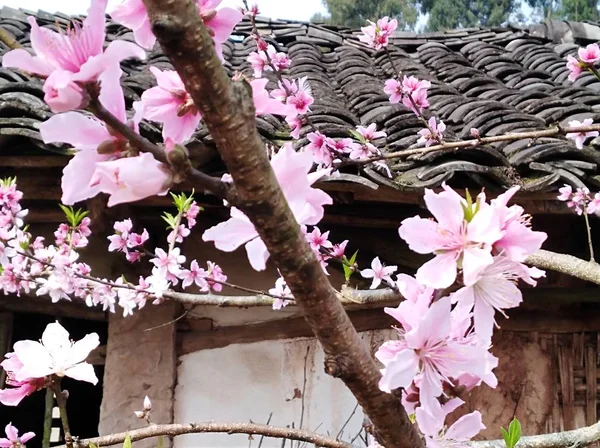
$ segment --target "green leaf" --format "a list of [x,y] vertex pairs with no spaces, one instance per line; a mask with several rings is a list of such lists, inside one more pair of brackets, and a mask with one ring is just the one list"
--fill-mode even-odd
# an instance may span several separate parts
[[518,419],[515,417],[510,423],[507,431],[503,428],[501,428],[501,432],[506,444],[507,448],[515,448],[521,437],[521,425]]
[[132,443],[131,438],[128,434],[124,442],[123,448],[132,448]]
[[349,260],[344,257],[342,268],[343,267],[346,282],[348,282],[354,272],[355,272],[354,267],[356,260],[358,252],[358,249],[352,256]]
[[346,282],[348,282],[350,279],[352,275],[353,271],[345,264],[343,266],[344,274]]
[[158,439],[157,443],[157,447],[155,448],[164,448],[164,436],[160,436],[156,439]]
[[95,444],[90,442],[88,446],[88,448],[98,448]]
[[357,140],[364,144],[366,141],[364,137],[358,132],[356,130],[350,129],[347,131]]
[[349,261],[349,263],[352,267],[355,264],[357,256],[359,251],[357,250],[352,256]]

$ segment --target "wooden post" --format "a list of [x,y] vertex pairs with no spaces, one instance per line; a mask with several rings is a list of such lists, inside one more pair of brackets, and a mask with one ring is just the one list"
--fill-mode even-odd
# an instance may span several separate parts
[[[10,351],[10,347],[12,342],[12,337],[13,315],[10,313],[0,313],[0,362],[4,357],[4,355]],[[6,378],[6,372],[2,369],[0,369],[0,388],[3,388]]]

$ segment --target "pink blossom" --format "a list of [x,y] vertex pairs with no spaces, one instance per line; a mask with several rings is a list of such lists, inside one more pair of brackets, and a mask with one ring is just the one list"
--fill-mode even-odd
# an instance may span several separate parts
[[429,108],[428,93],[426,89],[421,89],[412,94],[404,95],[402,101],[403,105],[412,111],[417,115],[420,115],[423,109]]
[[395,308],[384,308],[384,311],[402,324],[403,331],[409,331],[417,326],[421,318],[428,309],[433,299],[434,289],[420,284],[411,276],[404,274],[399,274],[397,277],[396,285],[401,294],[405,299]]
[[182,243],[184,239],[185,238],[189,236],[191,232],[186,226],[182,224],[178,227],[176,233],[173,229],[167,237],[167,242],[170,244],[174,242],[178,243]]
[[459,261],[462,266],[465,283],[470,284],[475,280],[480,272],[493,262],[491,251],[492,245],[502,238],[501,223],[496,210],[491,207],[480,209],[467,223],[464,216],[465,201],[455,192],[444,184],[444,191],[436,194],[432,190],[426,189],[424,197],[427,207],[436,220],[423,219],[419,217],[408,218],[403,221],[399,230],[400,237],[405,240],[413,251],[423,254],[432,253],[437,255],[418,269],[416,278],[421,284],[436,288],[447,288],[455,282]]
[[196,225],[196,218],[202,209],[195,201],[190,204],[190,206],[186,212],[184,213],[184,217],[187,219],[188,223],[188,228],[191,228],[190,229]]
[[155,258],[150,260],[156,267],[160,272],[169,273],[177,277],[181,269],[180,265],[184,263],[186,259],[186,257],[180,254],[180,248],[175,248],[168,253],[160,248],[155,248]]
[[452,327],[450,297],[444,297],[433,304],[421,317],[418,324],[404,335],[404,339],[396,342],[395,346],[391,351],[389,346],[386,353],[380,348],[375,356],[385,365],[379,385],[382,390],[388,392],[401,387],[408,388],[418,375],[419,381],[419,393],[421,405],[424,411],[431,413],[435,410],[437,399],[443,392],[442,384],[464,372],[479,374],[484,370],[485,364],[483,354],[486,350],[480,346],[474,346],[467,340],[459,340],[451,339]]
[[197,260],[193,260],[190,264],[190,270],[182,269],[179,274],[179,277],[182,281],[182,287],[186,288],[190,286],[194,283],[204,292],[208,292],[209,288],[208,284],[206,280],[208,274],[206,270],[199,267]]
[[[215,44],[215,49],[222,60],[222,45],[230,36],[235,26],[243,17],[241,12],[235,9],[226,7],[216,10],[222,0],[195,0],[201,16],[211,35]],[[147,12],[143,4],[142,0],[122,0],[120,4],[116,5],[110,12],[111,17],[117,22],[132,29],[137,43],[145,48],[150,49],[154,46],[156,39],[152,32]]]
[[426,412],[420,408],[416,410],[416,420],[420,430],[424,434],[427,448],[456,448],[467,447],[469,441],[485,428],[482,422],[481,412],[475,411],[461,417],[447,429],[444,428],[444,421],[447,415],[463,403],[462,400],[455,398],[444,405],[436,406],[439,410],[431,414]]
[[341,244],[336,244],[332,247],[330,252],[330,256],[334,258],[343,259],[347,245],[349,242],[349,240],[344,240]]
[[586,211],[589,214],[593,214],[600,210],[600,193],[595,193],[594,195],[589,202]]
[[269,289],[269,294],[279,297],[274,300],[274,301],[272,306],[273,310],[279,310],[287,306],[291,301],[286,299],[292,298],[292,294],[283,277],[280,277],[276,280],[274,288]]
[[355,144],[352,139],[348,138],[340,139],[337,140],[332,138],[327,138],[326,143],[329,148],[336,153],[340,154],[344,154],[348,153],[352,151],[353,144]]
[[513,261],[503,255],[494,258],[494,263],[486,267],[477,280],[471,285],[463,287],[451,296],[453,301],[458,303],[458,307],[465,307],[466,312],[474,311],[473,317],[475,333],[479,340],[490,345],[494,326],[496,323],[494,317],[495,311],[499,312],[505,317],[507,317],[503,310],[518,307],[522,301],[522,294],[516,283],[517,279],[522,278],[533,286],[537,283],[532,279],[543,276],[544,272],[534,268],[529,268],[522,264]]
[[16,353],[7,353],[4,361],[0,365],[5,371],[7,375],[6,385],[12,387],[0,390],[0,403],[9,406],[17,406],[22,400],[22,399],[43,388],[45,382],[45,378],[28,378],[18,381],[15,378],[17,373],[23,366]]
[[36,435],[32,432],[27,432],[20,437],[17,429],[10,423],[5,427],[6,438],[0,438],[0,448],[20,448],[26,446],[24,445]]
[[384,85],[384,92],[390,97],[389,100],[391,104],[396,104],[401,102],[403,95],[402,84],[398,80],[394,79],[387,79]]
[[[567,133],[566,137],[574,141],[577,148],[579,149],[583,149],[583,145],[586,140],[591,137],[597,137],[600,135],[598,131],[591,131],[587,132],[577,132]],[[593,124],[593,118],[586,118],[581,122],[574,120],[569,122],[569,127],[573,127],[575,128],[589,126]]]
[[422,90],[425,91],[431,87],[431,83],[426,80],[420,80],[413,76],[404,76],[402,83],[402,89],[403,93],[407,94],[407,95],[415,93]]
[[440,120],[439,125],[435,117],[431,117],[428,122],[430,128],[424,128],[417,133],[421,136],[417,142],[419,144],[425,143],[425,147],[429,147],[433,144],[443,142],[443,133],[445,132],[446,128],[445,124]]
[[371,156],[379,153],[376,147],[369,143],[360,144],[362,143],[357,143],[352,145],[350,155],[349,153],[349,158],[353,160],[362,160],[367,159]]
[[385,47],[389,44],[389,39],[399,24],[396,19],[390,20],[387,16],[378,20],[376,23],[369,21],[370,25],[366,27],[361,28],[362,34],[358,35],[359,40],[365,43],[369,46],[377,50]]
[[375,289],[380,285],[382,281],[392,284],[391,274],[395,273],[397,270],[397,266],[387,266],[383,265],[378,256],[372,260],[371,269],[365,269],[361,270],[362,277],[367,278],[372,278],[373,280],[370,289]]
[[587,45],[585,48],[579,48],[578,53],[579,59],[583,62],[592,65],[600,61],[600,47],[595,43]]
[[224,273],[221,267],[214,262],[208,261],[207,263],[208,269],[207,282],[210,288],[217,292],[221,292],[223,287],[222,282],[226,282],[228,277]]
[[[254,78],[261,78],[264,71],[268,71],[272,68],[268,65],[267,53],[261,50],[260,52],[251,52],[248,57],[247,60],[251,65],[254,71]],[[275,52],[275,48],[269,45],[267,52]]]
[[290,106],[287,117],[285,117],[291,119],[299,115],[303,115],[310,111],[309,107],[313,104],[314,100],[310,86],[308,84],[307,77],[303,77],[299,79],[291,81],[284,79],[283,82],[279,82],[279,88],[272,91],[270,96]]
[[[301,152],[296,153],[290,144],[286,144],[272,157],[271,165],[285,197],[298,223],[302,225],[316,225],[322,219],[324,212],[323,206],[333,203],[331,197],[321,190],[313,188],[312,184],[321,178],[328,171],[324,170],[309,174],[313,164],[311,154]],[[213,241],[218,249],[227,252],[233,251],[242,245],[245,245],[250,263],[255,270],[265,270],[269,252],[250,221],[239,209],[232,207],[230,211],[231,219],[205,231],[202,237],[204,241]]]
[[377,131],[376,124],[372,123],[366,127],[360,125],[356,127],[357,132],[368,142],[371,142],[377,139],[384,138],[388,135],[383,131]]
[[305,151],[312,155],[314,162],[321,166],[330,167],[333,161],[333,156],[329,148],[328,141],[326,136],[317,131],[310,133],[306,136],[310,143],[304,148]]
[[145,52],[135,44],[120,40],[112,41],[104,52],[103,47],[105,36],[105,12],[107,0],[92,0],[87,16],[82,25],[76,24],[66,32],[58,33],[46,28],[40,28],[33,16],[28,18],[31,28],[31,44],[36,55],[32,56],[27,50],[21,49],[12,50],[3,56],[3,66],[20,69],[47,78],[44,86],[45,100],[54,112],[65,112],[79,107],[83,98],[81,84],[96,81],[101,73],[110,67],[117,67],[122,60],[134,57],[141,59],[145,58]]
[[98,381],[92,365],[84,362],[88,356],[100,343],[97,333],[89,334],[79,341],[73,343],[69,338],[69,333],[57,322],[48,325],[41,338],[41,342],[27,340],[15,342],[14,349],[15,354],[23,365],[15,374],[15,381],[25,381],[32,378],[42,378],[52,375],[62,377],[67,376],[77,380],[89,382],[95,385]]
[[134,233],[130,233],[127,238],[127,247],[130,248],[136,248],[144,245],[147,240],[149,239],[149,234],[148,232],[145,228],[141,234]]
[[162,71],[155,67],[150,66],[150,70],[156,78],[158,85],[142,93],[143,117],[163,124],[162,136],[165,140],[170,139],[177,144],[183,143],[190,139],[200,123],[201,116],[177,72],[169,70]]
[[[63,193],[62,202],[68,205],[93,197],[102,191],[100,185],[90,183],[96,169],[96,164],[120,157],[124,152],[128,151],[129,143],[122,137],[111,133],[104,123],[94,118],[75,112],[68,112],[55,115],[40,125],[40,133],[45,144],[61,142],[68,143],[78,150],[63,171],[61,185]],[[120,82],[120,78],[122,73],[120,69],[106,70],[100,77],[101,90],[99,98],[101,103],[120,120],[137,131],[138,126],[141,116],[137,113],[131,121],[127,121],[124,99]],[[98,154],[97,149],[101,146],[112,146],[114,154]]]
[[171,176],[165,165],[159,162],[149,153],[144,153],[138,156],[103,162],[97,162],[95,171],[90,182],[90,186],[97,187],[102,192],[109,194],[108,206],[111,207],[118,204],[137,201],[151,196],[167,194],[171,181]]
[[136,43],[142,47],[149,50],[152,49],[156,41],[156,39],[152,31],[149,19],[148,20],[147,12],[142,0],[122,0],[120,3],[114,4],[112,8],[108,13],[114,21],[132,29]]
[[[530,217],[524,213],[524,209],[517,205],[507,206],[507,204],[520,187],[516,186],[491,201],[491,205],[501,223],[501,230],[503,234],[494,244],[494,249],[498,252],[504,252],[512,261],[519,262],[524,262],[526,258],[541,248],[542,244],[547,238],[547,234],[543,232],[533,231],[530,224]],[[465,283],[469,284],[471,282],[465,279]]]
[[570,72],[568,79],[573,83],[582,72],[583,68],[579,60],[574,57],[570,55],[568,56],[567,57],[567,63],[566,65]]
[[562,188],[559,189],[559,193],[560,193],[557,198],[560,201],[569,201],[573,193],[572,186],[568,185],[565,184]]
[[479,130],[475,128],[471,128],[470,130],[470,134],[473,138],[478,139],[482,138],[481,137]]
[[312,232],[307,234],[307,240],[310,244],[311,248],[315,251],[319,251],[322,248],[330,248],[334,245],[328,240],[329,236],[329,231],[322,233],[319,228],[315,226]]
[[252,88],[253,98],[256,111],[255,112],[256,116],[268,114],[285,116],[289,114],[290,108],[286,105],[277,100],[270,97],[269,92],[265,89],[269,79],[260,78],[251,81],[250,84]]
[[293,117],[288,115],[287,117],[286,115],[286,122],[290,128],[291,130],[290,134],[292,138],[296,140],[300,138],[300,134],[303,123],[301,117],[297,116]]

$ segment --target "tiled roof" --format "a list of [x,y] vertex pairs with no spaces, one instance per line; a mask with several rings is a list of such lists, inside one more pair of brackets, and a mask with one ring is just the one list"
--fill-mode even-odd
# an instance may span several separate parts
[[[577,50],[578,45],[600,38],[600,28],[596,23],[548,22],[528,29],[510,28],[474,28],[432,33],[397,32],[390,42],[394,64],[402,73],[429,80],[432,84],[429,94],[430,110],[448,125],[448,136],[467,137],[471,128],[476,127],[483,137],[511,132],[543,129],[552,124],[591,117],[600,122],[600,82],[586,73],[573,83],[568,81],[564,58]],[[374,122],[388,134],[380,146],[390,151],[406,148],[415,143],[421,125],[409,110],[400,105],[391,105],[382,90],[384,81],[394,75],[386,53],[369,50],[357,40],[358,31],[345,28],[258,18],[260,32],[281,51],[287,51],[293,60],[290,77],[307,77],[316,99],[310,119],[319,130],[332,137],[346,137],[348,128]],[[370,181],[409,191],[438,185],[444,181],[456,186],[483,186],[497,190],[519,182],[527,192],[548,192],[565,183],[598,189],[600,185],[600,152],[593,146],[578,151],[570,141],[558,137],[500,143],[482,148],[441,151],[390,163],[393,179],[369,169],[348,168],[350,174],[359,174]],[[51,114],[43,103],[40,81],[19,72],[0,68],[0,136],[22,136],[43,148],[38,131],[39,123]],[[131,102],[155,83],[152,75],[145,69],[147,63],[167,68],[168,60],[156,50],[145,64],[133,60],[125,63],[123,84],[127,99]],[[243,21],[223,50],[229,72],[242,71],[252,74],[246,58],[253,49],[249,23]],[[29,29],[25,12],[4,7],[0,12],[0,25],[22,44],[29,45]],[[278,143],[287,138],[285,122],[269,116],[257,120],[262,134],[267,139]],[[51,27],[67,26],[68,16],[37,12],[38,23]],[[132,38],[131,31],[109,21],[107,40]],[[207,170],[219,170],[218,155],[210,151],[202,156]],[[158,140],[158,129],[148,124],[143,130],[150,139]],[[210,137],[205,129],[201,129],[196,137],[210,148]],[[9,155],[14,146],[2,144],[0,151]]]

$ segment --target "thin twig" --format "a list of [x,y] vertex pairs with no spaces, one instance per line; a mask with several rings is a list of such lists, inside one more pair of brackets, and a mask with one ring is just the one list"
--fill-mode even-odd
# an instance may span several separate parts
[[348,418],[345,422],[336,436],[336,439],[340,439],[341,436],[342,438],[343,432],[343,431],[350,421],[355,414],[359,406],[359,404],[357,403],[354,408],[352,412]]
[[[308,345],[304,359],[303,378],[303,387],[301,393],[302,393],[301,400],[301,415],[300,420],[299,429],[302,429],[304,419],[305,407],[305,397],[307,381],[307,368],[308,358],[310,351],[310,345]],[[300,447],[300,441],[298,441],[297,446]]]
[[591,230],[591,228],[589,218],[586,207],[583,207],[583,214],[585,222],[588,241],[588,243],[590,254],[590,262],[594,263],[595,261],[593,245]]
[[[265,435],[261,435],[258,446],[258,448],[261,448]],[[266,424],[267,426],[269,425],[273,415],[273,412],[271,412],[267,420]]]

